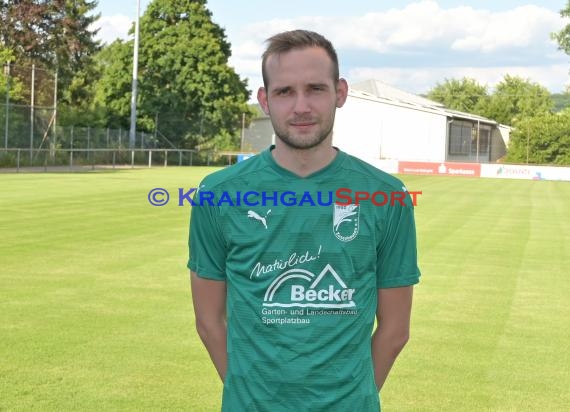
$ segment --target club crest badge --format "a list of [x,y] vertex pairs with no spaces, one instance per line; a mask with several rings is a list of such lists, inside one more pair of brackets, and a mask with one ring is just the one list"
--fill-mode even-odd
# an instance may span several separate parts
[[336,238],[344,242],[352,241],[357,235],[359,231],[359,220],[360,206],[352,204],[348,205],[342,205],[334,204],[333,219],[333,231]]

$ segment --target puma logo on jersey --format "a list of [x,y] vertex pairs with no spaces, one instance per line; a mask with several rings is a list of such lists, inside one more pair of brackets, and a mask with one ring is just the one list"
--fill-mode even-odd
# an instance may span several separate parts
[[261,222],[265,228],[266,229],[268,228],[266,219],[269,214],[271,213],[271,209],[269,209],[266,213],[264,217],[261,216],[257,213],[251,210],[249,210],[247,216],[250,218],[252,218]]

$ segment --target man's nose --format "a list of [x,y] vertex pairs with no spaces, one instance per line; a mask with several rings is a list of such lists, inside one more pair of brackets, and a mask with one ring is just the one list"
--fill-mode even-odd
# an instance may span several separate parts
[[295,100],[295,104],[294,109],[295,113],[306,113],[310,111],[310,103],[309,96],[305,93],[298,93]]

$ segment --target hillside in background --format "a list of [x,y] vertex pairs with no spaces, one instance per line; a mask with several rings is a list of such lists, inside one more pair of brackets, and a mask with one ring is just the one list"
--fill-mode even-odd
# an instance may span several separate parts
[[552,94],[551,97],[554,103],[554,109],[553,107],[554,112],[558,112],[568,107],[570,107],[570,94],[566,93],[555,93],[557,94]]

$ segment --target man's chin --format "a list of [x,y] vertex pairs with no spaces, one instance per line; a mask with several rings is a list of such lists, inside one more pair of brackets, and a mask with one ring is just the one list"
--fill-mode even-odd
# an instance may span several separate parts
[[315,148],[322,144],[327,139],[313,136],[304,135],[302,136],[288,136],[284,138],[277,136],[285,145],[291,148],[298,150],[306,150]]

